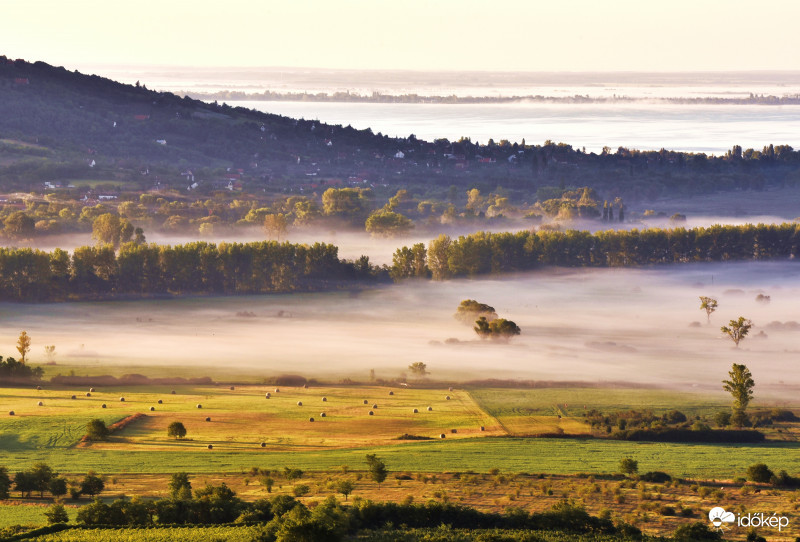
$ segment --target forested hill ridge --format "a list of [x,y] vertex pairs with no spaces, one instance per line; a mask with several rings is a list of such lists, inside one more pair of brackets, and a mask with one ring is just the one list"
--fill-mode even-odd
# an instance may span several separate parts
[[380,196],[405,188],[423,197],[444,199],[451,193],[463,195],[472,187],[488,193],[502,186],[513,200],[534,203],[539,188],[589,186],[607,199],[646,200],[666,195],[701,194],[734,189],[760,189],[800,182],[800,153],[785,145],[770,145],[762,149],[745,149],[735,146],[723,156],[666,151],[643,152],[622,148],[597,154],[584,152],[565,143],[547,142],[535,145],[498,141],[477,145],[469,140],[424,142],[413,137],[392,138],[364,130],[294,119],[148,90],[145,85],[128,85],[50,65],[0,57],[0,191],[38,191],[68,185],[71,180],[97,180],[121,190],[140,191],[156,188],[205,193],[223,189],[253,194],[298,193],[319,194],[330,186],[371,188]]

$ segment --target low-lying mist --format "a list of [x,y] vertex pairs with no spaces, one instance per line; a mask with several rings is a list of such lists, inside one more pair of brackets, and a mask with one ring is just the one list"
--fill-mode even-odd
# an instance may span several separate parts
[[[758,390],[791,397],[791,386],[800,386],[800,371],[796,370],[800,346],[798,263],[754,262],[723,264],[693,264],[640,269],[552,269],[501,278],[439,282],[408,282],[365,291],[235,297],[203,297],[161,300],[27,305],[0,303],[0,354],[14,357],[17,334],[25,329],[33,339],[32,362],[45,362],[44,345],[56,345],[56,363],[194,367],[198,377],[211,368],[241,369],[266,376],[298,372],[308,377],[367,379],[372,368],[379,379],[402,376],[411,362],[425,361],[433,379],[521,378],[537,380],[607,382],[621,381],[687,388],[697,387],[718,390],[732,363],[745,363],[752,370]],[[500,316],[517,322],[523,333],[505,345],[479,340],[473,330],[452,318],[458,303],[468,297],[494,306]],[[738,349],[720,331],[720,326],[743,315],[756,325]],[[717,297],[720,306],[707,325],[698,296]],[[46,368],[48,376],[60,372],[57,365]],[[759,293],[770,297],[768,302],[755,300]]]

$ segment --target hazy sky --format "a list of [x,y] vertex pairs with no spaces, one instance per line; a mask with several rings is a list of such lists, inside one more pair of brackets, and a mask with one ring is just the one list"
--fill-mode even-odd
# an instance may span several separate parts
[[293,66],[345,68],[562,71],[800,70],[800,34],[795,26],[800,18],[800,3],[795,0],[773,0],[765,8],[750,0],[672,0],[666,3],[637,0],[513,0],[496,2],[472,0],[407,0],[400,2],[377,0],[229,0],[222,2],[175,0],[72,0],[0,0],[0,54],[81,69],[102,64],[146,64],[212,66]]

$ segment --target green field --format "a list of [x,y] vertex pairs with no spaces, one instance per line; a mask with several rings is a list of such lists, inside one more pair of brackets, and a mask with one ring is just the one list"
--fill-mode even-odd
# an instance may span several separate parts
[[[760,444],[687,444],[634,442],[581,438],[511,438],[504,427],[517,428],[536,423],[557,426],[571,423],[580,429],[583,407],[604,409],[651,408],[655,410],[678,408],[690,414],[714,412],[725,404],[698,395],[648,390],[551,389],[537,390],[444,390],[368,387],[280,388],[262,386],[226,387],[177,387],[173,396],[169,387],[153,387],[99,389],[89,397],[77,390],[0,389],[0,412],[15,410],[15,416],[0,417],[0,463],[13,472],[43,460],[62,473],[82,473],[92,469],[103,473],[240,472],[255,466],[272,469],[290,466],[318,472],[346,464],[358,470],[366,453],[380,453],[391,469],[419,472],[485,471],[495,467],[507,472],[554,473],[615,473],[621,457],[630,456],[638,460],[640,471],[663,470],[684,477],[729,478],[740,476],[752,463],[765,462],[776,471],[800,472],[800,443],[771,441]],[[88,420],[97,416],[110,424],[136,412],[146,416],[113,435],[107,443],[78,443]],[[165,428],[173,421],[182,421],[189,432],[184,440],[169,439]],[[424,442],[397,440],[404,433],[434,438]]]
[[196,527],[182,527],[110,529],[73,529],[28,539],[37,542],[125,542],[171,542],[177,540],[188,542],[209,542],[235,540],[244,542],[258,540],[258,535],[263,529],[258,526],[198,526]]

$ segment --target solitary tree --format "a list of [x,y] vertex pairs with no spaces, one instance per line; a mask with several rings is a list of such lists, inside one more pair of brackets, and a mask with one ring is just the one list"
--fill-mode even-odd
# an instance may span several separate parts
[[409,365],[409,370],[416,376],[421,378],[428,374],[427,369],[427,365],[422,362],[415,362]]
[[739,342],[746,337],[752,327],[752,321],[741,316],[736,320],[730,320],[729,325],[721,327],[721,331],[729,336],[738,349]]
[[699,298],[701,302],[700,309],[706,311],[707,315],[707,323],[710,323],[710,316],[717,308],[718,304],[717,300],[710,297],[700,296]]
[[69,518],[68,513],[63,505],[59,503],[55,503],[48,507],[44,514],[49,524],[69,523]]
[[106,440],[110,433],[104,421],[100,419],[92,419],[87,424],[87,439],[94,441],[99,441]]
[[489,321],[485,317],[481,316],[475,323],[474,330],[478,335],[482,339],[502,340],[507,341],[512,337],[521,333],[521,329],[512,321],[501,318]]
[[366,459],[371,478],[379,485],[386,479],[388,472],[385,463],[374,454],[367,454]]
[[619,468],[621,472],[627,475],[635,474],[638,470],[638,462],[630,457],[626,457],[621,460]]
[[470,324],[476,321],[480,317],[485,317],[486,320],[491,321],[498,318],[495,308],[486,304],[471,299],[461,300],[454,317],[465,324]]
[[732,406],[733,412],[733,417],[732,422],[736,425],[740,427],[747,422],[746,409],[753,396],[753,389],[755,384],[750,371],[744,364],[732,364],[732,371],[729,371],[730,380],[723,380],[723,389],[731,394],[734,401]]
[[168,427],[168,436],[177,439],[182,439],[186,436],[187,432],[186,428],[182,423],[178,421],[173,421]]
[[336,491],[344,496],[346,501],[347,501],[349,494],[353,492],[354,486],[353,482],[350,480],[342,480],[336,483]]
[[20,354],[20,362],[24,364],[26,360],[27,353],[30,351],[31,339],[26,331],[22,331],[19,336],[16,348]]
[[80,493],[93,496],[102,492],[105,486],[102,477],[98,476],[94,471],[90,470],[83,479],[80,484]]

